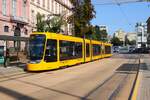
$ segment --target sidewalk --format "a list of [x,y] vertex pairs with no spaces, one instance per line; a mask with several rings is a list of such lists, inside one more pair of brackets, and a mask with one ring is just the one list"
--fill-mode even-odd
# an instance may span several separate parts
[[142,57],[143,62],[141,63],[140,70],[140,75],[139,73],[140,77],[139,75],[140,79],[139,85],[138,89],[137,100],[149,100],[150,98],[150,55],[144,55],[143,59]]
[[6,68],[2,65],[0,65],[0,75],[6,75],[20,72],[24,72],[25,68],[26,68],[26,64],[22,63],[16,64],[18,63],[14,63],[12,64]]

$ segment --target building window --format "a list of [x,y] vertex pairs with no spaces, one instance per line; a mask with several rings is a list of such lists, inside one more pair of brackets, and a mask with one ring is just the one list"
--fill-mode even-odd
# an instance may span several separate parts
[[43,7],[45,7],[45,0],[43,0]]
[[34,10],[31,10],[31,12],[32,22],[34,25],[35,21],[35,17]]
[[23,15],[23,18],[26,18],[26,2],[23,1],[22,7],[24,8],[22,8],[23,12],[22,10],[23,14],[22,12]]
[[37,0],[37,3],[40,4],[40,0]]
[[138,36],[142,36],[142,34],[138,34]]
[[2,0],[2,14],[5,15],[6,15],[6,0]]
[[4,32],[9,32],[9,27],[8,26],[4,26]]
[[53,14],[54,10],[54,0],[52,0],[51,5],[51,11]]
[[138,44],[141,44],[143,42],[138,42]]
[[50,8],[50,4],[49,0],[47,0],[47,7],[48,11]]
[[60,4],[59,7],[60,5],[59,9],[60,13],[59,14],[63,13],[62,12],[62,6]]
[[16,0],[12,0],[12,16],[16,16],[17,9],[17,5]]
[[57,14],[57,2],[55,2],[55,7],[54,5],[55,9],[55,14]]

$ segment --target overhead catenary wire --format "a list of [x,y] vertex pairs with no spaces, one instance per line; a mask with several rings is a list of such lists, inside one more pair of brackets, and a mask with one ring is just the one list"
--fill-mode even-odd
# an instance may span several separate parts
[[[117,5],[125,4],[134,3],[142,2],[146,2],[146,0],[137,0],[135,1],[122,1],[117,3]],[[96,6],[103,5],[116,5],[116,2],[107,2],[105,3],[97,3],[93,4]]]
[[121,5],[135,3],[139,3],[146,2],[149,4],[147,5],[149,9],[150,5],[149,2],[150,4],[150,0],[111,0],[110,2],[100,3],[95,3],[94,6],[105,6],[109,5],[107,6],[112,5],[117,5],[119,7],[120,11],[122,14],[125,20],[129,27],[132,27],[132,22],[129,21],[131,20],[129,20],[127,15],[122,8]]
[[126,14],[119,3],[118,0],[115,0],[115,2],[119,7],[120,11],[124,17],[128,25],[131,26],[131,23],[128,18]]

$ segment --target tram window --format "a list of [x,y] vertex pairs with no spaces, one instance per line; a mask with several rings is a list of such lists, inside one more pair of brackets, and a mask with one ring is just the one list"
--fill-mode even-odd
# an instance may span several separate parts
[[97,44],[93,44],[93,56],[100,55],[101,53],[101,46]]
[[89,57],[90,56],[89,45],[90,44],[86,44],[86,57]]
[[75,47],[74,45],[75,49],[75,58],[82,58],[82,43],[76,42],[75,43]]
[[53,62],[57,61],[57,40],[54,40],[48,39],[47,42],[45,54],[45,56],[44,60],[47,62]]
[[80,58],[82,57],[82,43],[74,42],[66,41],[62,41],[61,39],[60,44],[60,60],[62,61],[63,60],[67,60],[71,59]]
[[111,47],[109,46],[105,46],[105,54],[110,54],[111,52]]

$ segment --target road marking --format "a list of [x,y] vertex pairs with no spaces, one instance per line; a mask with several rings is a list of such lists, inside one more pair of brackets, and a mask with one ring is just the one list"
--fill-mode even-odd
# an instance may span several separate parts
[[140,83],[141,77],[141,72],[139,72],[138,78],[137,78],[135,86],[131,100],[137,100],[138,92]]

